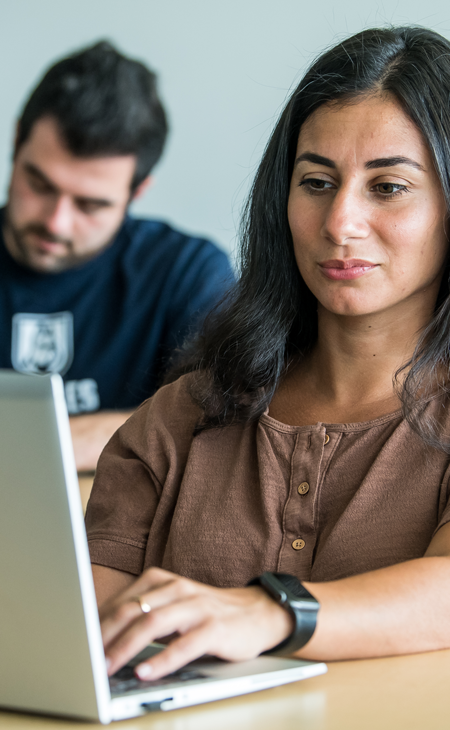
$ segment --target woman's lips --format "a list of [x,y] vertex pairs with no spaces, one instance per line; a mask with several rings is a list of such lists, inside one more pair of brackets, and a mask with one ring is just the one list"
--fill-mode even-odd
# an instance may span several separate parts
[[319,266],[326,277],[333,280],[350,280],[358,278],[376,268],[377,264],[367,261],[356,259],[350,259],[346,260],[331,260],[320,263]]

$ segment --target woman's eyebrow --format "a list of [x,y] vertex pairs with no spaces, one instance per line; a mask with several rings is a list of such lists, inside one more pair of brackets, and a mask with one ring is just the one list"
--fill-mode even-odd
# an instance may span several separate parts
[[395,156],[393,157],[381,158],[370,161],[364,164],[366,169],[371,169],[387,167],[392,167],[398,165],[408,165],[420,170],[425,171],[425,168],[417,162],[409,158],[401,156]]
[[[409,158],[401,156],[395,156],[391,157],[378,158],[365,163],[365,169],[374,169],[387,167],[391,167],[399,165],[408,165],[425,172],[425,168],[417,162]],[[328,167],[336,170],[336,163],[330,159],[311,152],[305,152],[298,156],[295,161],[295,166],[301,162],[306,161]]]
[[298,156],[295,161],[295,166],[301,162],[306,161],[328,167],[335,169],[337,165],[330,159],[314,153],[310,152],[305,152]]

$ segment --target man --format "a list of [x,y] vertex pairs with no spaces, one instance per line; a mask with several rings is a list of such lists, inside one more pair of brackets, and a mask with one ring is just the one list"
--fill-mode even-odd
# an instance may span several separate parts
[[0,214],[0,366],[33,373],[59,372],[63,375],[78,470],[92,470],[105,443],[138,404],[156,390],[171,352],[220,298],[232,279],[227,257],[208,241],[186,236],[158,221],[132,219],[127,214],[128,204],[142,193],[151,181],[149,173],[161,155],[167,130],[166,116],[157,95],[155,75],[141,64],[118,53],[109,43],[101,42],[52,66],[31,96],[18,123],[13,168],[7,205]]

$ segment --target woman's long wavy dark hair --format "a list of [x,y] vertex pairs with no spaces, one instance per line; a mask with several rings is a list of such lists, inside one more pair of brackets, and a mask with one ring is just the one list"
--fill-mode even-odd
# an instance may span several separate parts
[[[450,213],[450,42],[434,32],[418,26],[365,30],[328,50],[315,61],[291,96],[268,143],[245,208],[241,229],[240,278],[228,302],[210,315],[200,336],[186,346],[181,359],[167,379],[172,380],[184,372],[198,371],[192,395],[205,414],[197,430],[253,421],[265,411],[283,374],[293,358],[309,350],[317,338],[317,303],[298,272],[287,215],[289,189],[299,131],[306,119],[319,107],[327,102],[351,100],[368,93],[385,92],[395,96],[428,143]],[[410,371],[401,386],[397,372],[396,381],[406,418],[427,443],[450,452],[450,446],[440,437],[436,424],[426,413],[427,404],[442,393],[446,395],[450,360],[450,292],[447,266],[433,319],[421,337],[411,361],[403,367]]]

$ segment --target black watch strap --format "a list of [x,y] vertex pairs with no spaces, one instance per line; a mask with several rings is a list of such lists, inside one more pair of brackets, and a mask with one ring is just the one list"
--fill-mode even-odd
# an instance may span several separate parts
[[310,639],[315,631],[320,604],[295,576],[282,573],[266,572],[249,582],[247,586],[258,585],[265,589],[270,596],[290,613],[294,620],[294,629],[291,635],[281,643],[263,654],[280,654],[289,655],[304,646]]

